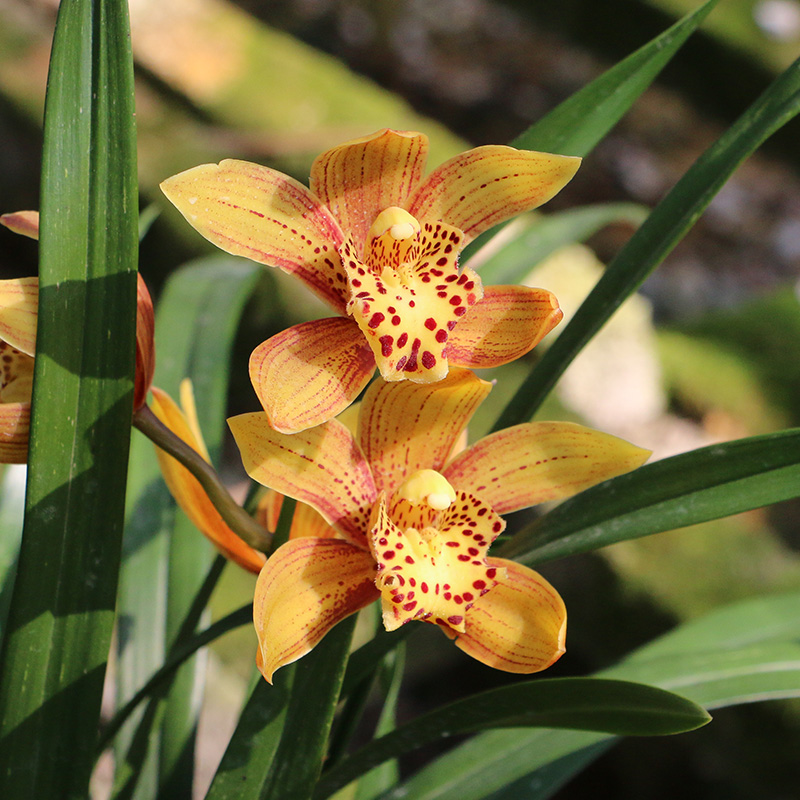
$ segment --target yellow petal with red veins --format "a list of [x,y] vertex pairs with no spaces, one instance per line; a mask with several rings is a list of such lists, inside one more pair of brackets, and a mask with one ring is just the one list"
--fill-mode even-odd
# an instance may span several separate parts
[[19,464],[26,463],[27,459],[30,424],[30,401],[26,402],[0,402],[0,464]]
[[337,311],[342,312],[347,299],[345,280],[336,248],[342,243],[342,233],[336,220],[315,195],[297,181],[275,170],[253,163],[235,160],[225,160],[218,164],[201,165],[169,178],[161,184],[162,191],[196,230],[207,239],[228,253],[246,257],[259,263],[277,267],[299,278]]
[[465,616],[479,597],[492,590],[498,578],[498,569],[486,562],[486,552],[491,542],[504,529],[504,523],[487,505],[475,497],[459,491],[456,499],[433,526],[421,530],[401,527],[390,517],[383,496],[375,508],[370,535],[370,547],[377,565],[376,584],[381,591],[384,628],[390,631],[414,619],[445,625],[458,632],[465,631]]
[[344,541],[333,539],[302,538],[285,543],[270,558],[260,573],[256,587],[253,606],[254,622],[258,640],[257,666],[270,684],[274,671],[298,659],[310,651],[335,624],[374,601],[379,594],[374,584],[375,566],[369,553]]
[[517,425],[485,437],[458,455],[441,471],[452,485],[478,495],[489,503],[497,513],[503,514],[547,501],[565,498],[605,480],[641,466],[650,455],[650,451],[635,446],[617,437],[568,422],[542,422]]
[[383,378],[388,381],[410,380],[421,384],[440,381],[448,372],[447,344],[450,333],[484,294],[480,280],[472,270],[465,268],[459,276],[457,261],[461,238],[460,231],[442,223],[426,224],[420,233],[418,242],[409,252],[409,261],[396,268],[388,264],[366,266],[358,260],[349,242],[343,244],[341,252],[351,295],[347,310],[354,318],[370,345]]
[[327,151],[316,158],[311,168],[310,187],[339,221],[344,232],[350,234],[355,244],[358,255],[362,257],[367,232],[380,212],[391,206],[404,206],[406,198],[421,180],[427,158],[428,138],[421,133],[384,129],[374,134],[349,141]]
[[[156,446],[156,453],[166,484],[177,503],[193,523],[225,556],[251,572],[259,572],[265,560],[264,554],[250,547],[229,528],[211,502],[200,484],[189,471],[173,458]],[[152,409],[156,416],[174,433],[208,461],[203,441],[198,441],[182,411],[167,393],[152,386],[153,403]]]
[[0,216],[0,223],[15,233],[26,236],[30,238],[38,240],[39,236],[39,211],[20,211],[4,214]]
[[[289,535],[291,539],[304,537],[325,538],[333,538],[337,536],[337,531],[325,521],[317,511],[304,503],[297,503],[293,517]],[[263,496],[259,502],[256,516],[260,524],[266,529],[272,533],[276,532],[280,513],[285,495],[270,489]]]
[[493,589],[478,599],[466,615],[466,630],[456,638],[456,645],[470,656],[493,668],[515,673],[528,674],[540,671],[550,666],[565,652],[566,610],[560,595],[541,575],[515,562],[502,559],[489,558],[488,562],[498,570],[498,583]]
[[577,158],[522,150],[500,145],[487,145],[467,151],[446,162],[433,171],[417,189],[404,207],[420,221],[442,220],[461,229],[465,235],[465,244],[489,228],[505,220],[545,203],[561,190],[577,171],[581,160]]
[[38,278],[19,278],[0,281],[0,340],[8,343],[29,356],[35,355],[35,348],[38,314]]
[[563,316],[554,295],[546,290],[515,286],[486,286],[484,290],[484,297],[459,323],[452,332],[447,347],[447,356],[450,364],[475,369],[495,367],[508,363],[527,353],[540,342],[543,337],[553,329]]
[[375,359],[357,325],[349,318],[329,318],[316,320],[291,327],[265,341],[254,350],[250,359],[250,378],[272,427],[283,433],[295,433],[327,421],[351,404],[368,383],[375,370]]
[[249,413],[230,418],[228,422],[239,449],[245,469],[250,476],[261,484],[309,505],[318,511],[328,523],[336,527],[342,536],[366,548],[365,532],[373,504],[377,496],[369,466],[352,435],[345,426],[335,420],[293,435],[283,434],[274,430],[263,413]]
[[363,399],[359,421],[358,438],[364,453],[371,466],[377,489],[390,494],[418,469],[432,469],[440,471],[461,433],[482,401],[491,389],[491,384],[478,378],[471,371],[451,368],[447,377],[436,384],[417,384],[406,381],[395,383],[375,382],[368,389]]

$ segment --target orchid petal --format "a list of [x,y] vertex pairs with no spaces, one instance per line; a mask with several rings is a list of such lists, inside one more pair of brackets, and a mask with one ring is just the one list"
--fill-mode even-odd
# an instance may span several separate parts
[[369,466],[353,436],[344,425],[335,420],[290,436],[272,429],[265,414],[259,412],[240,415],[227,420],[240,451],[245,470],[255,481],[313,507],[347,539],[366,548],[365,533],[372,507],[377,495]]
[[[175,459],[156,446],[156,453],[165,482],[177,503],[197,528],[218,548],[223,555],[251,572],[259,572],[265,561],[264,554],[250,547],[228,527],[195,477]],[[152,387],[152,410],[162,423],[208,461],[208,457],[204,442],[197,439],[185,415],[168,394],[156,387]]]
[[22,352],[6,342],[0,341],[0,403],[30,403],[33,385],[34,363],[34,358]]
[[484,290],[484,298],[459,323],[451,333],[447,347],[447,355],[450,364],[470,368],[482,369],[506,364],[529,352],[561,319],[563,315],[553,294],[545,290],[516,286],[486,286]]
[[577,493],[597,483],[641,466],[650,455],[650,451],[635,446],[617,437],[568,422],[541,422],[517,425],[497,432],[482,439],[458,455],[442,472],[453,486],[473,493],[489,503],[497,513],[503,514],[532,506],[545,501],[561,499]]
[[38,316],[38,278],[30,277],[5,280],[0,280],[0,339],[29,356],[34,356]]
[[134,399],[134,412],[145,404],[147,395],[153,380],[155,365],[154,327],[154,312],[152,299],[141,274],[137,273],[137,308],[136,331],[136,357]]
[[329,420],[353,402],[369,381],[375,370],[375,361],[369,346],[354,321],[344,318],[325,318],[291,327],[265,341],[254,350],[250,359],[250,377],[257,395],[273,428],[284,433],[296,433]]
[[39,211],[23,211],[8,213],[0,215],[0,223],[13,232],[33,239],[38,240],[39,236]]
[[371,135],[352,140],[326,151],[316,158],[311,168],[310,183],[311,191],[317,195],[339,221],[343,230],[352,236],[359,256],[363,255],[363,250],[368,230],[380,212],[391,206],[402,206],[407,196],[420,182],[427,158],[428,138],[421,133],[384,129]]
[[279,268],[301,280],[338,312],[343,312],[347,297],[345,279],[336,249],[342,242],[342,233],[336,220],[315,195],[297,181],[273,169],[245,161],[225,160],[217,164],[206,164],[187,170],[164,181],[160,186],[167,197],[199,233],[226,252]]
[[371,347],[382,376],[387,382],[408,379],[419,384],[440,381],[448,372],[447,343],[450,332],[483,295],[481,281],[473,271],[466,267],[459,276],[457,258],[461,236],[458,230],[442,223],[425,223],[418,242],[412,247],[413,257],[409,262],[396,270],[388,264],[378,275],[357,260],[349,242],[343,244],[341,253],[351,295],[346,311],[352,315]]
[[[297,503],[293,517],[289,535],[290,539],[305,537],[322,538],[333,538],[337,536],[337,530],[329,525],[316,510],[304,503]],[[281,509],[283,505],[284,495],[269,488],[258,504],[257,516],[258,520],[263,527],[272,533],[276,532]]]
[[579,158],[521,150],[499,145],[487,145],[464,152],[444,163],[432,172],[417,189],[404,206],[419,221],[442,220],[461,229],[465,235],[464,245],[489,228],[505,220],[545,203],[563,188],[576,172],[580,164]]
[[477,600],[466,616],[466,631],[458,635],[455,644],[467,654],[490,667],[513,673],[528,674],[543,670],[550,666],[565,652],[566,610],[560,595],[541,575],[526,567],[505,559],[489,558],[488,563],[498,569],[498,584]]
[[486,552],[491,542],[504,527],[503,521],[478,499],[462,492],[443,514],[439,525],[421,530],[405,526],[401,520],[391,518],[386,508],[385,495],[381,498],[373,514],[369,540],[372,553],[377,565],[376,586],[381,590],[383,622],[387,632],[415,619],[447,626],[458,632],[465,631],[465,616],[479,597],[493,588],[499,578],[497,569],[486,562]]
[[0,464],[21,464],[26,463],[27,459],[30,424],[30,401],[26,402],[0,402]]
[[375,565],[369,553],[349,543],[335,539],[302,538],[285,543],[269,559],[259,575],[256,587],[253,606],[254,622],[259,644],[257,658],[257,666],[270,684],[275,670],[298,659],[310,651],[335,624],[374,601],[379,594],[374,584]]
[[428,468],[440,471],[463,429],[491,388],[491,384],[478,378],[470,371],[453,368],[443,380],[434,384],[417,384],[406,381],[398,383],[375,382],[368,389],[362,402],[358,436],[363,451],[371,466],[377,490],[392,493],[409,476],[418,470]]

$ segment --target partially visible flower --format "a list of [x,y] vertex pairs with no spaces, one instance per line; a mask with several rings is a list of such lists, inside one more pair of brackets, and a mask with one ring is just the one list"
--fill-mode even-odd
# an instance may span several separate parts
[[[175,459],[156,446],[156,454],[166,483],[173,497],[195,526],[213,543],[224,556],[249,571],[258,573],[266,560],[264,554],[246,544],[225,522],[196,478]],[[182,409],[177,405],[167,393],[157,387],[152,387],[152,409],[157,418],[176,435],[210,463],[209,456],[198,424],[191,382],[187,379],[182,382],[180,389]]]
[[307,654],[337,622],[380,597],[387,631],[415,619],[436,624],[465,652],[487,665],[510,672],[531,673],[548,667],[563,653],[566,613],[560,596],[541,575],[515,562],[486,556],[490,545],[506,526],[499,515],[576,493],[593,484],[640,466],[649,453],[617,438],[570,423],[526,423],[492,434],[461,451],[461,432],[492,386],[468,371],[455,368],[439,384],[375,383],[367,391],[361,406],[356,436],[336,419],[291,436],[273,430],[262,412],[241,415],[228,420],[248,474],[260,483],[312,507],[327,525],[309,517],[315,536],[295,536],[272,555],[259,575],[254,602],[254,621],[259,641],[258,666],[269,682],[275,670]]
[[[33,372],[38,314],[38,278],[20,278],[0,281],[0,463],[25,463],[27,457]],[[155,364],[154,335],[154,317],[152,300],[143,279],[138,274],[137,295],[136,349],[136,369],[134,389],[134,412],[144,405],[152,381]],[[39,214],[35,211],[21,211],[0,216],[0,223],[17,233],[37,240],[39,231]]]
[[518,286],[483,287],[477,273],[466,267],[459,272],[457,257],[464,246],[487,228],[548,201],[573,177],[581,159],[494,146],[477,147],[445,162],[423,179],[429,141],[422,133],[384,130],[325,151],[311,165],[310,189],[276,170],[235,159],[199,166],[167,179],[161,186],[166,195],[197,231],[225,251],[280,268],[303,281],[341,316],[299,324],[265,341],[251,354],[251,380],[272,427],[286,433],[301,431],[332,418],[355,399],[369,381],[377,365],[384,380],[426,383],[443,379],[450,365],[481,369],[508,363],[529,351],[562,317],[552,293]]

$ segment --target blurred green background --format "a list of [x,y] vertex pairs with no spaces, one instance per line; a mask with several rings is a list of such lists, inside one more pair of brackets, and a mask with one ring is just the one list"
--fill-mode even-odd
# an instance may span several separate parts
[[[383,127],[424,130],[431,138],[431,165],[475,144],[506,142],[578,88],[696,5],[692,0],[568,0],[558,3],[515,0],[131,0],[143,208],[154,202],[162,212],[141,245],[141,272],[156,295],[171,271],[192,257],[213,252],[163,201],[156,185],[167,176],[201,162],[236,156],[269,164],[306,181],[312,157],[328,147]],[[700,445],[800,424],[800,314],[796,284],[800,259],[800,199],[798,125],[793,123],[739,171],[713,202],[700,223],[565,376],[541,416],[580,419],[652,448],[659,457]],[[800,505],[795,503],[614,546],[601,553],[546,565],[542,572],[561,590],[570,611],[569,651],[550,674],[587,674],[683,620],[739,598],[800,586]],[[650,208],[777,72],[800,53],[800,3],[795,0],[722,0],[698,36],[685,47],[660,81],[586,161],[574,181],[543,211],[548,215],[589,204],[623,202]],[[624,741],[556,795],[560,798],[667,798],[679,793],[711,798],[797,797],[800,705],[771,703],[718,712],[711,727],[672,740]],[[51,0],[0,0],[0,212],[37,207],[43,98],[56,3]],[[247,377],[246,358],[257,343],[286,326],[321,314],[321,307],[281,274],[265,270],[241,324],[232,371],[231,413],[258,407]],[[437,632],[421,625],[409,650],[409,695],[403,719],[492,681],[506,680],[453,650]],[[252,669],[254,637],[241,629],[220,642],[212,652],[198,762],[210,778]],[[642,217],[629,209],[578,246],[562,250],[532,270],[531,281],[555,291],[569,315]],[[36,244],[0,229],[0,270],[4,277],[36,273]],[[248,600],[253,581],[230,567],[214,600],[217,615]],[[497,410],[527,370],[524,363],[503,368],[493,407]],[[227,475],[240,492],[245,484],[232,447],[228,450]],[[494,415],[486,410],[475,420],[474,437],[490,426]],[[430,752],[409,757],[408,768],[421,764]]]

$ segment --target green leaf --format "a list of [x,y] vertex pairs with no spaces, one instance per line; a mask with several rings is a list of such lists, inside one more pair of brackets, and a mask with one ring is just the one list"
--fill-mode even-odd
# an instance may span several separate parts
[[39,314],[29,469],[24,532],[0,670],[0,796],[12,798],[86,796],[114,616],[132,408],[136,303],[137,199],[133,80],[126,1],[69,0],[60,6],[51,59],[45,117],[41,204]]
[[711,446],[662,460],[597,485],[566,501],[522,530],[499,551],[504,556],[528,564],[535,564],[576,553],[596,549],[612,543],[719,518],[800,496],[800,428],[779,433],[743,439]]
[[256,677],[256,683],[242,712],[205,800],[259,800],[280,740],[285,721],[286,710],[296,667],[291,665],[277,672],[272,685],[268,684],[259,673]]
[[512,142],[515,147],[576,156],[586,156],[630,108],[634,102],[650,85],[687,39],[709,14],[718,0],[709,0],[646,45],[642,47],[566,100]]
[[800,111],[800,59],[771,84],[761,96],[692,166],[656,208],[610,264],[603,276],[556,340],[544,354],[496,422],[495,431],[529,419],[583,346],[594,336],[627,297],[632,294],[684,236],[736,168],[773,133]]
[[[586,157],[640,97],[719,1],[707,0],[707,2],[571,96],[510,143],[514,147],[575,156]],[[466,248],[462,260],[467,258],[502,229],[498,225]]]
[[442,738],[493,728],[555,727],[608,732],[619,735],[661,735],[693,730],[707,723],[710,719],[706,712],[685,698],[642,684],[593,678],[563,678],[526,681],[484,692],[450,704],[424,715],[369,744],[323,776],[313,798],[321,800],[381,762]]
[[261,796],[262,800],[304,800],[310,797],[320,774],[335,710],[339,697],[356,619],[355,614],[336,625],[314,649],[296,664],[294,681],[281,737],[266,784]]
[[[618,666],[601,673],[607,678],[642,680],[676,690],[704,705],[719,707],[756,700],[800,696],[800,617],[797,613],[800,593],[743,601],[681,626],[633,653]],[[558,786],[614,742],[613,737],[598,733],[561,730],[497,731],[484,732],[452,750],[382,796],[380,800],[400,800],[411,796],[418,800],[479,800],[528,775],[526,800],[540,800],[550,796],[549,785]],[[544,782],[540,793],[532,789],[540,779]],[[515,796],[505,792],[496,796],[505,800]]]
[[[150,440],[136,434],[132,444],[129,505],[120,588],[119,611],[122,622],[119,644],[118,705],[126,703],[163,662],[212,558],[212,547],[177,508],[163,482]],[[231,348],[243,307],[262,271],[253,263],[221,255],[192,261],[170,276],[157,309],[156,326],[157,365],[154,383],[176,397],[181,380],[189,376],[194,383],[199,420],[213,461],[218,458],[223,436]],[[171,773],[185,787],[191,776],[191,747],[201,693],[194,664],[189,663],[171,691],[169,705],[157,716],[166,715],[162,731],[151,735],[149,760],[142,762],[146,753],[139,752],[129,769],[139,785],[133,797],[153,797],[159,784],[177,794],[181,791],[169,781]],[[133,726],[128,726],[118,740],[117,751],[120,765],[128,752]],[[168,747],[159,745],[162,735],[170,741]]]
[[[405,663],[405,643],[401,643],[399,647],[385,657],[379,677],[384,689],[385,696],[375,733],[376,738],[384,735],[395,729],[397,724],[397,708]],[[371,800],[389,788],[397,784],[400,774],[397,759],[389,759],[364,775],[358,780],[354,800]]]
[[471,268],[480,269],[481,279],[486,284],[498,284],[519,283],[534,266],[565,245],[584,241],[608,224],[624,222],[637,226],[643,222],[649,212],[645,207],[631,203],[610,203],[586,206],[545,216],[527,217],[509,225],[500,238],[496,238],[483,250],[479,250],[468,263]]

